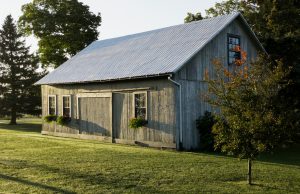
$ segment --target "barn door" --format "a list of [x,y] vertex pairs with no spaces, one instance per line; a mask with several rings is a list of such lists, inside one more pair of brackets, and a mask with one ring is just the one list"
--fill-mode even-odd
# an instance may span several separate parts
[[113,93],[113,133],[114,131],[113,137],[117,139],[128,139],[128,134],[129,126],[128,128],[129,123],[129,119],[131,118],[129,94],[127,93]]
[[111,136],[112,134],[112,129],[111,98],[111,94],[80,94],[77,99],[78,103],[78,116],[80,128],[80,133],[83,134],[95,135],[106,136]]

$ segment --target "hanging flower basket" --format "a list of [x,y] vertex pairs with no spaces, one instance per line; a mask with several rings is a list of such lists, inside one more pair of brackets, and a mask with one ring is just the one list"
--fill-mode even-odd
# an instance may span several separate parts
[[142,118],[132,118],[131,120],[130,118],[129,126],[130,128],[135,129],[141,128],[141,127],[145,126],[148,122],[148,121]]

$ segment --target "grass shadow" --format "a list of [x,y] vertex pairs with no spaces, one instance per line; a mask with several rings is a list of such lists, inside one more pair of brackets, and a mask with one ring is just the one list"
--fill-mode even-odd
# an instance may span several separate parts
[[34,182],[22,179],[10,176],[2,174],[0,174],[0,179],[4,179],[8,181],[11,181],[27,185],[27,186],[31,186],[47,190],[57,193],[73,194],[75,192],[70,192],[70,191],[58,188],[51,186],[46,185]]
[[7,121],[0,120],[3,122],[0,122],[0,129],[9,130],[24,132],[28,132],[41,133],[42,127],[41,123],[37,122],[32,123],[30,122],[23,121],[19,121],[17,125],[9,125]]
[[[47,174],[58,174],[62,176],[67,177],[67,179],[79,179],[87,185],[101,185],[106,187],[111,186],[116,189],[125,190],[129,190],[124,193],[128,193],[130,189],[135,189],[141,192],[145,189],[146,190],[151,193],[159,193],[159,190],[153,187],[144,185],[140,185],[139,174],[133,174],[133,177],[111,176],[108,177],[104,174],[100,172],[93,173],[83,172],[75,168],[65,169],[58,166],[50,166],[46,164],[42,164],[26,161],[28,160],[0,160],[0,164],[8,165],[8,163],[11,167],[16,166],[22,166],[22,168],[29,168],[34,169]],[[69,191],[68,191],[50,186],[44,185],[37,183],[32,183],[32,182],[13,177],[8,177],[10,176],[0,174],[0,178],[1,178],[18,182],[38,187],[54,191],[65,193],[74,193]],[[124,178],[126,178],[126,182],[124,182]]]
[[265,153],[260,155],[257,159],[257,161],[272,163],[287,165],[289,165],[300,166],[300,144],[296,144],[298,145],[293,145],[289,147],[285,148],[280,148],[276,150],[272,153]]
[[[297,145],[292,145],[288,147],[284,148],[280,148],[275,150],[271,153],[264,153],[258,156],[257,160],[255,161],[270,163],[288,165],[300,166],[300,144],[295,144]],[[196,151],[192,152],[188,152],[188,153],[198,155],[207,155],[216,157],[235,158],[234,156],[227,155],[223,153],[215,152],[204,152]]]
[[[263,189],[272,190],[281,191],[283,193],[290,192],[294,192],[294,190],[290,190],[284,189],[280,187],[269,186],[267,185],[255,183],[253,183],[250,185],[248,186],[254,187],[265,188]],[[297,192],[296,190],[295,192]]]

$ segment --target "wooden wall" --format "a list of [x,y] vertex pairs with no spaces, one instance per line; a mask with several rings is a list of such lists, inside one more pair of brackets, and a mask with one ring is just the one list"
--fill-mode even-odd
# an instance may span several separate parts
[[[227,37],[228,33],[238,35],[240,36],[241,46],[242,49],[247,52],[247,62],[249,63],[256,59],[259,48],[257,44],[251,39],[247,30],[246,32],[244,25],[239,20],[235,20],[218,35],[195,56],[181,69],[175,74],[175,79],[182,84],[183,106],[183,147],[186,149],[196,149],[199,144],[199,135],[196,126],[196,119],[206,111],[219,111],[211,108],[208,103],[204,102],[202,97],[205,93],[207,89],[207,86],[203,79],[204,72],[208,69],[209,76],[214,77],[214,72],[212,64],[212,59],[218,59],[230,69],[232,67],[228,67],[227,56]],[[177,96],[177,103],[178,101],[178,94]],[[178,104],[177,108],[179,108]]]
[[[112,113],[102,113],[105,114],[111,114],[111,117],[105,117],[106,120],[111,119],[111,130],[106,133],[97,133],[106,136],[109,140],[122,143],[135,142],[145,142],[143,143],[156,142],[159,147],[162,143],[171,147],[179,142],[179,127],[179,95],[178,88],[165,78],[153,78],[146,80],[122,81],[106,83],[83,84],[54,86],[42,86],[43,102],[43,115],[47,115],[47,95],[57,95],[58,109],[58,114],[61,115],[62,99],[62,95],[70,94],[72,97],[72,118],[77,118],[77,112],[76,95],[83,93],[111,93],[112,97],[111,102],[111,107]],[[183,149],[197,149],[199,145],[199,135],[196,126],[196,119],[206,111],[216,111],[201,99],[201,95],[206,92],[207,86],[203,79],[204,72],[207,68],[210,77],[214,77],[214,71],[212,67],[212,60],[217,59],[222,60],[223,64],[227,64],[227,33],[239,35],[241,43],[241,48],[247,52],[247,58],[248,62],[252,61],[256,59],[259,48],[255,41],[251,39],[243,24],[239,20],[235,20],[209,43],[183,67],[176,73],[174,79],[182,84],[183,124]],[[133,91],[147,91],[148,95],[148,125],[143,128],[135,130],[128,127],[129,119],[133,117]],[[80,119],[74,119],[68,128],[54,125],[56,124],[44,124],[43,131],[47,132],[65,134],[79,134],[87,127],[86,135],[95,135],[99,129],[80,124]],[[101,110],[106,110],[108,102],[98,102]],[[94,107],[86,111],[93,115],[98,109]],[[96,103],[86,102],[88,107]],[[81,118],[88,119],[89,115]],[[95,121],[101,118],[94,118]]]
[[[132,143],[151,144],[151,142],[155,142],[157,146],[167,147],[171,147],[175,148],[176,139],[177,124],[175,116],[175,106],[174,85],[165,78],[155,78],[150,80],[126,81],[86,84],[62,85],[50,86],[46,85],[42,86],[43,116],[48,115],[47,111],[48,95],[56,95],[57,99],[57,114],[62,116],[62,95],[71,95],[72,121],[68,127],[59,126],[54,123],[49,124],[43,123],[43,134],[54,134],[64,136],[69,136],[66,134],[81,135],[105,136],[111,141],[123,143]],[[129,123],[129,119],[134,117],[133,102],[133,93],[139,91],[147,91],[148,111],[148,122],[147,126],[139,129],[132,129],[128,127]],[[112,98],[79,98],[78,101],[80,106],[77,113],[77,97],[86,94],[111,94]],[[108,110],[112,108],[112,113]]]

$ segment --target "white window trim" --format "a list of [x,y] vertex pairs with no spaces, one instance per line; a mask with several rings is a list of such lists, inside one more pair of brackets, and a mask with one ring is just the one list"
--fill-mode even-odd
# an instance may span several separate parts
[[57,96],[55,95],[48,95],[48,100],[47,98],[48,104],[48,110],[47,108],[48,115],[50,115],[50,111],[49,111],[50,109],[49,104],[50,104],[49,101],[50,103],[49,99],[50,97],[54,97],[55,101],[55,115],[57,115]]
[[146,97],[145,102],[146,112],[145,119],[148,120],[148,92],[146,91],[143,91],[139,92],[135,92],[131,93],[133,94],[133,115],[135,118],[135,95],[138,94],[145,94]]
[[69,114],[71,118],[72,116],[72,100],[71,95],[62,95],[62,117],[64,114],[64,103],[63,98],[65,97],[69,97],[70,114]]

